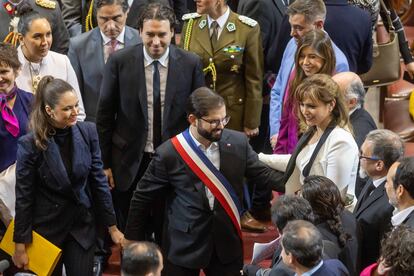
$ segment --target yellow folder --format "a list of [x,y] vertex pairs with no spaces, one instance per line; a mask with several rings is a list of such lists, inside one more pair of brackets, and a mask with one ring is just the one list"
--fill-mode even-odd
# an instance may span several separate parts
[[[28,268],[39,276],[50,276],[54,270],[55,267],[62,253],[61,249],[56,246],[40,235],[33,230],[33,239],[31,244],[26,247],[27,255],[28,253],[29,263]],[[0,248],[7,253],[12,256],[15,250],[15,243],[13,242],[14,224],[14,219],[8,227],[6,232],[0,244]]]

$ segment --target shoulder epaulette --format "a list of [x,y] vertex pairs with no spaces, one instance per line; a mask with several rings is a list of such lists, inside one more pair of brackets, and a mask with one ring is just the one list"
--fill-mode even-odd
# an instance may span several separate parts
[[35,2],[38,6],[49,9],[55,9],[56,7],[56,2],[49,0],[35,0]]
[[187,20],[196,18],[201,17],[201,15],[197,13],[186,13],[188,14],[184,14],[182,17],[182,20]]
[[259,23],[253,19],[250,18],[242,15],[239,15],[238,19],[243,23],[251,27],[254,27]]

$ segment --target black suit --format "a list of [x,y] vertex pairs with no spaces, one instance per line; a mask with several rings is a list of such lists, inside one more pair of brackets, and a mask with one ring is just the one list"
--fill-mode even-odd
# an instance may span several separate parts
[[377,129],[377,127],[371,115],[363,108],[357,108],[350,116],[350,121],[353,128],[354,133],[355,137],[355,140],[358,146],[359,149],[363,143],[364,142],[367,135],[370,131]]
[[402,224],[407,226],[411,228],[414,228],[414,211],[411,211],[411,212],[403,222]]
[[[112,54],[105,66],[97,114],[97,124],[104,168],[112,168],[115,184],[114,199],[119,225],[122,229],[125,224],[131,196],[137,182],[149,163],[148,159],[141,165],[144,155],[144,150],[147,140],[148,122],[147,93],[144,64],[143,44],[139,44],[134,46],[120,50]],[[204,85],[204,76],[202,72],[202,65],[198,56],[170,45],[169,50],[168,74],[165,95],[162,128],[162,140],[164,141],[184,130],[188,125],[185,107],[188,96],[196,89]]]
[[[14,241],[18,243],[32,243],[32,230],[36,231],[58,247],[65,248],[66,241],[74,239],[85,251],[92,250],[93,259],[93,245],[95,241],[95,214],[102,219],[103,225],[110,226],[116,224],[115,216],[106,178],[103,172],[97,133],[95,127],[92,123],[78,122],[76,126],[71,127],[72,143],[72,172],[67,171],[61,156],[59,148],[52,137],[49,141],[47,149],[43,152],[36,148],[33,133],[28,134],[19,139],[16,169],[16,211],[14,237]],[[92,266],[85,269],[85,275],[89,275],[86,270],[92,271]],[[71,259],[82,258],[78,256],[71,256]]]
[[394,208],[389,203],[385,188],[385,181],[372,191],[372,193],[363,202],[362,199],[367,192],[370,185],[371,180],[370,178],[359,196],[358,201],[354,210],[354,214],[361,228],[361,268],[364,268],[377,261],[380,251],[380,243],[385,233],[391,229],[391,218]]
[[[224,265],[237,262],[239,264],[238,271],[242,267],[242,243],[233,224],[219,202],[215,199],[213,211],[209,206],[204,185],[200,180],[188,167],[176,151],[170,140],[157,147],[156,153],[143,177],[138,184],[133,196],[125,234],[127,239],[134,240],[143,240],[145,231],[148,208],[159,194],[165,194],[167,199],[166,203],[167,227],[165,238],[163,242],[164,255],[168,261],[175,265],[191,269],[198,269],[208,267],[211,263],[212,254],[217,255],[218,262]],[[245,177],[249,180],[253,180],[261,185],[268,185],[273,184],[280,191],[285,190],[280,181],[282,174],[267,167],[259,161],[257,155],[251,148],[246,137],[243,133],[225,129],[219,142],[220,160],[220,171],[232,186],[241,202],[243,198],[243,182]],[[221,274],[213,271],[213,275],[234,275],[228,272]]]

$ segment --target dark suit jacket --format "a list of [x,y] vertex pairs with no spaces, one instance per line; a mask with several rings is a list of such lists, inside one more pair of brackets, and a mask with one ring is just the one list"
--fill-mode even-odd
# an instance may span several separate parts
[[277,33],[280,27],[283,17],[285,13],[286,7],[281,0],[240,0],[238,6],[237,13],[247,16],[255,20],[259,23],[262,36],[263,45],[265,62],[265,71],[271,71],[274,61],[268,60],[267,55],[272,45],[277,44]]
[[363,108],[359,108],[354,111],[350,116],[350,121],[355,135],[355,139],[359,149],[365,140],[367,134],[372,130],[378,129],[371,115]]
[[[229,217],[216,199],[213,211],[209,206],[204,185],[200,180],[189,168],[176,151],[170,140],[159,146],[145,174],[138,184],[131,202],[127,226],[125,232],[126,238],[132,240],[142,240],[145,235],[146,223],[150,207],[154,199],[161,194],[166,195],[166,234],[163,241],[165,255],[168,260],[174,264],[188,268],[198,269],[207,266],[214,249],[222,265],[239,259],[242,264],[243,249],[241,241]],[[258,160],[258,156],[252,149],[246,137],[243,133],[225,129],[219,142],[220,158],[220,171],[232,186],[241,202],[243,198],[243,183],[245,178],[261,185],[269,185],[273,183],[278,183],[278,190],[282,190],[281,177],[283,173],[270,169]]]
[[313,276],[346,276],[350,275],[346,268],[340,261],[335,259],[330,259],[332,260],[324,260],[324,262],[322,266],[316,271],[311,275]]
[[391,218],[394,208],[389,203],[385,188],[385,181],[372,192],[372,193],[365,201],[361,202],[361,199],[367,191],[369,185],[371,180],[370,178],[359,196],[358,201],[354,210],[354,214],[361,228],[361,268],[364,268],[377,261],[380,251],[380,243],[385,233],[391,229]]
[[[148,124],[147,97],[144,63],[143,45],[139,44],[128,48],[120,50],[111,55],[105,67],[97,114],[97,125],[104,164],[104,168],[112,168],[116,188],[122,191],[127,191],[137,175],[147,139]],[[170,45],[168,72],[162,127],[162,137],[163,141],[167,140],[185,129],[189,126],[186,117],[186,104],[188,96],[197,88],[204,86],[204,77],[201,62],[198,56]]]
[[[104,68],[104,53],[103,40],[99,28],[95,28],[92,30],[72,38],[70,41],[70,45],[68,55],[77,77],[86,113],[86,120],[95,122],[97,106]],[[136,30],[126,26],[124,39],[125,47],[135,45],[141,42],[141,38]]]
[[412,211],[403,222],[402,224],[407,226],[411,228],[414,228],[414,211]]
[[110,226],[116,224],[115,216],[106,178],[103,172],[97,133],[94,124],[85,122],[79,122],[71,128],[72,134],[72,178],[69,177],[62,160],[58,146],[55,142],[53,137],[49,140],[47,150],[41,151],[35,146],[34,137],[31,132],[19,139],[16,169],[16,211],[14,237],[14,242],[23,243],[32,243],[32,229],[59,247],[70,233],[77,240],[84,249],[90,248],[95,242],[95,230],[94,213],[101,217],[103,224]]

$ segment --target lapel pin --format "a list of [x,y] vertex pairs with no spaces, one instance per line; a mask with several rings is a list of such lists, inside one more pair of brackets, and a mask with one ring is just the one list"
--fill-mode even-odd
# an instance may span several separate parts
[[199,28],[202,29],[206,26],[207,22],[208,21],[204,19],[202,20],[201,20],[199,24]]
[[229,147],[232,145],[229,143],[227,143],[226,146]]
[[230,22],[226,25],[227,30],[230,32],[232,32],[236,30],[236,27],[234,23]]

